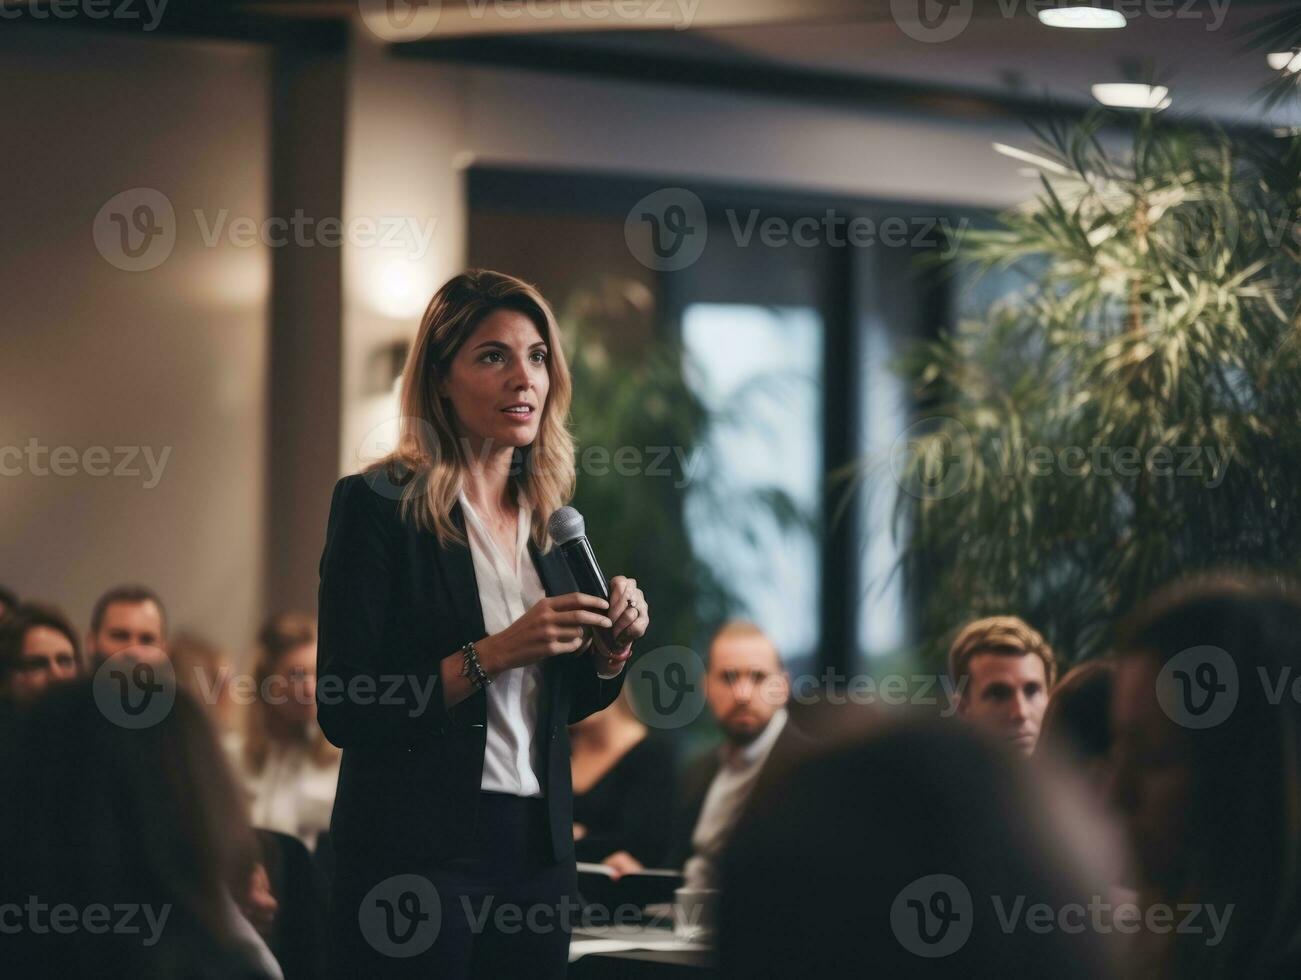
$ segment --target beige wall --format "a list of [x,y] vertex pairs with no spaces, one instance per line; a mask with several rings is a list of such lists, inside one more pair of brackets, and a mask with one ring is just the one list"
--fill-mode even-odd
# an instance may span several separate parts
[[[154,487],[147,466],[137,457],[138,476],[93,476],[74,463],[75,476],[39,475],[25,457],[0,456],[0,580],[28,597],[55,601],[84,629],[93,598],[110,583],[135,579],[157,588],[171,608],[173,623],[199,629],[232,648],[244,649],[261,609],[269,249],[205,244],[194,209],[262,220],[267,206],[269,57],[265,50],[250,46],[7,25],[0,35],[0,129],[4,134],[6,180],[0,186],[0,346],[0,447],[107,447],[113,469],[123,460],[111,447],[149,447],[164,464]],[[149,187],[165,194],[174,207],[176,238],[171,256],[151,271],[122,271],[100,255],[91,231],[102,206],[121,191]]]

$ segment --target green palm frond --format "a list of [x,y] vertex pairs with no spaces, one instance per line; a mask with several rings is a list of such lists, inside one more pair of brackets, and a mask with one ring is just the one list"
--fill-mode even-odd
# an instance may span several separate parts
[[[900,363],[927,418],[947,420],[913,440],[888,470],[897,482],[895,522],[906,580],[924,595],[922,634],[936,642],[968,615],[1015,611],[1041,627],[1069,660],[1104,651],[1117,620],[1162,582],[1198,568],[1223,564],[1301,571],[1301,497],[1293,491],[1301,463],[1301,139],[1244,140],[1213,131],[1183,131],[1148,114],[1133,121],[1125,146],[1099,137],[1106,114],[1095,113],[1073,128],[1045,129],[1043,187],[1035,202],[1004,215],[997,229],[969,234],[964,258],[981,274],[1008,268],[1033,270],[1024,288],[1003,298],[979,323],[964,323]],[[954,432],[962,434],[964,451],[954,463]],[[962,478],[959,492],[942,482],[954,473]]]

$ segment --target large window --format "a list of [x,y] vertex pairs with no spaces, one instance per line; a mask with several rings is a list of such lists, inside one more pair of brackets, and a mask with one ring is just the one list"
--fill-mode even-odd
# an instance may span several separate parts
[[688,492],[685,514],[693,547],[717,576],[731,583],[745,607],[737,613],[754,621],[768,633],[788,658],[812,656],[819,640],[820,553],[815,529],[795,521],[783,522],[781,512],[762,505],[775,491],[785,494],[803,516],[819,513],[823,467],[821,391],[824,325],[817,309],[695,302],[686,308],[681,320],[688,381],[714,417],[707,442],[701,448],[710,465],[705,475],[713,485]]

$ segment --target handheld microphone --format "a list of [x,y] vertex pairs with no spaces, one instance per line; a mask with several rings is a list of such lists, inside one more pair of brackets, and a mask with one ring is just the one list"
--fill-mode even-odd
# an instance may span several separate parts
[[548,529],[558,551],[572,574],[579,591],[608,600],[609,594],[607,582],[585,533],[585,520],[574,507],[564,506],[557,509],[548,520]]

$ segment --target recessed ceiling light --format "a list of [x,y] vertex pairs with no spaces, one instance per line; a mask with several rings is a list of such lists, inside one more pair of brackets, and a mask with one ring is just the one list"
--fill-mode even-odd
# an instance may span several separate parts
[[1267,54],[1267,61],[1271,69],[1291,74],[1301,72],[1301,52],[1288,51]]
[[1172,103],[1166,86],[1155,86],[1139,83],[1105,83],[1092,85],[1092,93],[1095,99],[1104,105],[1119,108],[1164,110]]
[[1120,11],[1106,8],[1085,5],[1048,8],[1040,10],[1037,15],[1042,24],[1050,27],[1076,29],[1113,29],[1124,28],[1127,24],[1126,18]]

